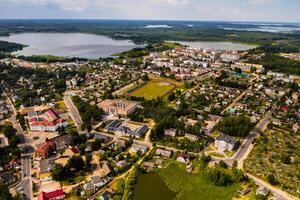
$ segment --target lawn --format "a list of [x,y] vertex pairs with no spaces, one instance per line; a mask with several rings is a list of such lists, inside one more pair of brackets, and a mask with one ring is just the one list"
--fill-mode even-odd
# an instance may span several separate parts
[[143,97],[147,100],[151,100],[154,99],[158,97],[163,97],[170,93],[172,91],[176,89],[177,85],[174,83],[173,82],[162,79],[156,79],[152,80],[140,88],[134,91],[129,95],[132,96],[139,97]]
[[231,200],[235,195],[237,191],[240,187],[239,184],[234,184],[230,186],[224,187],[216,186],[208,180],[207,174],[201,170],[198,175],[193,175],[186,172],[185,165],[182,165],[175,162],[171,162],[167,167],[163,169],[159,169],[158,172],[164,180],[165,182],[171,190],[177,193],[176,199],[181,200]]

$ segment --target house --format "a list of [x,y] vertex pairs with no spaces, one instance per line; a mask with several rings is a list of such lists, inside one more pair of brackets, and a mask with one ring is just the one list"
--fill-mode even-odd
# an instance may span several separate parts
[[112,173],[112,170],[110,165],[108,161],[101,161],[101,167],[102,165],[101,170],[102,168],[103,172],[104,177],[107,176]]
[[190,173],[193,171],[194,167],[192,163],[186,166],[186,168],[187,172]]
[[55,142],[51,140],[48,140],[43,144],[35,151],[35,155],[39,157],[45,158],[49,158],[51,155],[52,154],[56,151],[56,146]]
[[39,162],[39,172],[42,173],[46,173],[51,171],[52,167],[55,163],[55,159],[48,158],[50,159],[41,159]]
[[259,187],[256,191],[256,195],[261,195],[266,196],[270,193],[269,192],[265,187]]
[[155,164],[151,162],[144,162],[143,165],[144,168],[147,169],[153,169],[155,166]]
[[235,148],[236,142],[235,138],[231,136],[225,134],[221,134],[215,141],[215,146],[218,150],[218,151],[222,152],[227,151],[231,151]]
[[131,152],[136,153],[139,151],[143,152],[141,153],[143,154],[147,152],[148,148],[147,146],[137,144],[133,144],[130,149]]
[[164,129],[164,135],[167,136],[175,137],[177,132],[177,129],[171,128],[169,129]]
[[198,140],[198,136],[196,135],[188,134],[186,133],[184,137],[189,140],[192,141],[197,141]]
[[95,187],[101,187],[106,184],[106,181],[99,176],[93,176],[92,175],[91,180]]
[[178,158],[177,156],[177,161],[180,162],[184,163],[188,163],[190,158],[189,154],[184,154],[180,155]]
[[86,191],[90,191],[95,189],[95,186],[92,181],[91,181],[87,182],[87,183],[83,185],[83,189]]
[[156,149],[156,155],[161,155],[165,157],[170,158],[170,157],[172,153],[173,152],[161,149],[157,148],[159,149]]
[[123,116],[127,116],[135,111],[137,107],[137,103],[132,101],[125,101],[117,100],[113,100],[107,99],[109,100],[105,100],[99,103],[98,106],[103,109],[106,114],[112,114],[116,116],[120,115]]
[[64,198],[65,197],[65,193],[62,189],[58,189],[60,190],[56,190],[51,192],[40,192],[38,195],[38,200],[59,200]]
[[17,160],[13,159],[9,161],[8,165],[10,169],[15,169],[20,168],[20,162]]
[[8,140],[5,136],[4,134],[0,134],[0,148],[2,148],[9,145]]
[[127,164],[128,163],[124,160],[120,161],[115,164],[120,168],[124,168]]
[[100,195],[100,200],[108,200],[112,198],[113,194],[107,191],[106,191]]

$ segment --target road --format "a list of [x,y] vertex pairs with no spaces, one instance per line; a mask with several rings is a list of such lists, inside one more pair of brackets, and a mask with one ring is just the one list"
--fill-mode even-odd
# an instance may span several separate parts
[[[31,200],[33,195],[32,190],[31,171],[31,156],[29,152],[28,154],[22,155],[21,156],[21,172],[22,170],[21,182],[14,187],[14,188],[17,192],[19,188],[25,188],[20,192],[23,194],[23,198],[26,200]],[[20,144],[19,147],[31,147],[29,146],[28,146],[29,140],[26,135],[27,135],[27,132],[23,130],[20,123],[16,120],[17,111],[8,95],[4,92],[5,97],[6,96],[9,103],[12,109],[12,113],[10,118],[9,121],[11,121],[14,127],[17,131],[17,134],[21,134],[23,136],[25,144]]]
[[82,120],[78,111],[71,99],[70,96],[71,92],[69,91],[70,92],[65,92],[64,97],[64,101],[67,107],[71,117],[75,124],[79,131],[80,129],[81,131]]

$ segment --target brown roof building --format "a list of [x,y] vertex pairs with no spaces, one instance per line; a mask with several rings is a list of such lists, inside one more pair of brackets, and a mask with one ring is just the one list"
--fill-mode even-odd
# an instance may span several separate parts
[[105,100],[99,103],[98,106],[102,108],[106,114],[112,114],[118,116],[116,115],[126,116],[136,111],[137,104],[136,102],[128,101],[115,100],[111,100],[107,99],[109,100]]
[[35,153],[37,156],[45,158],[49,158],[51,154],[55,151],[56,151],[56,145],[54,141],[50,140],[47,141],[38,148]]

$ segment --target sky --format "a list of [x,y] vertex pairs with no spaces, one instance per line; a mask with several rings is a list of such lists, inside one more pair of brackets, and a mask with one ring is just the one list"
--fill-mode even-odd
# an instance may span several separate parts
[[255,21],[290,22],[300,22],[300,0],[0,0],[0,19],[138,19],[142,20],[146,19],[157,20],[178,20],[219,21]]

